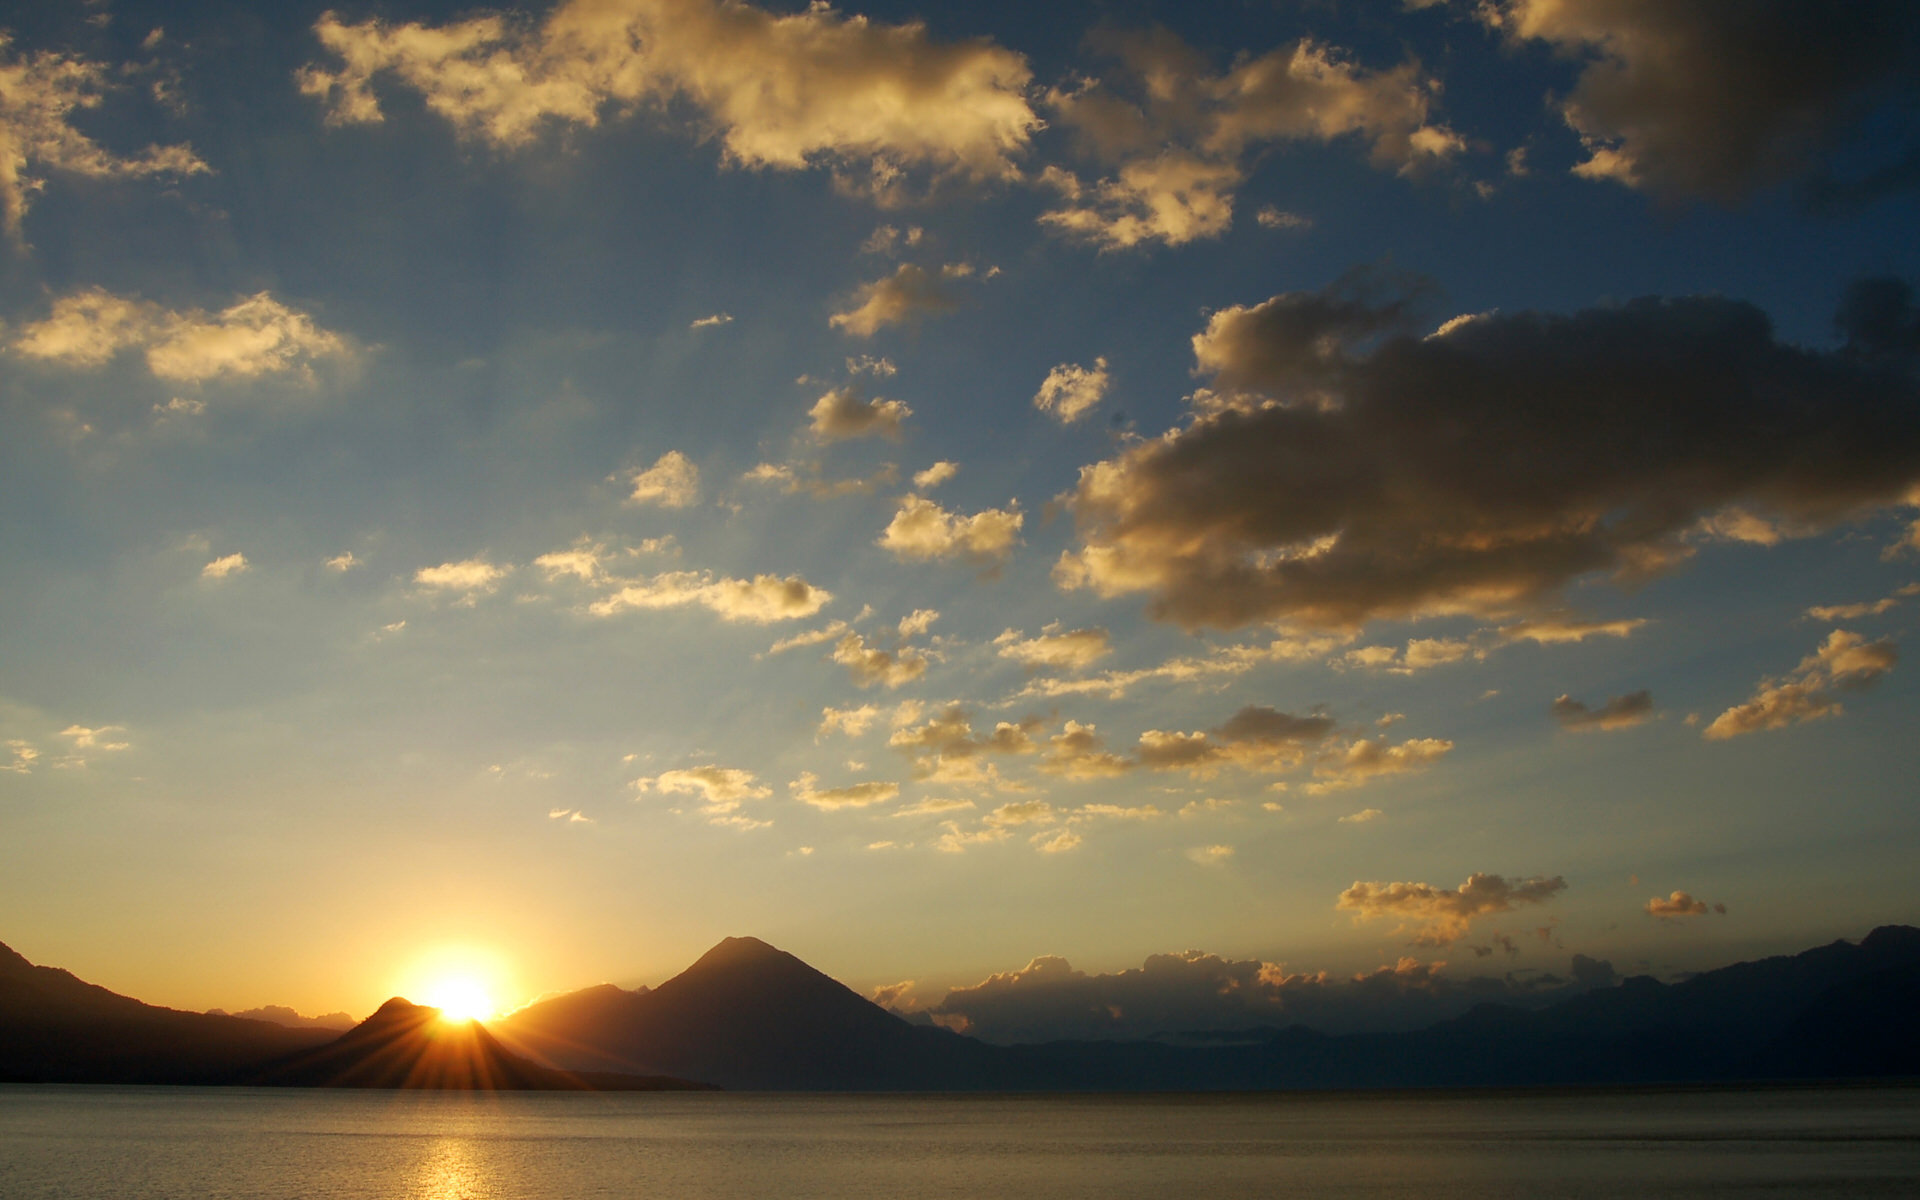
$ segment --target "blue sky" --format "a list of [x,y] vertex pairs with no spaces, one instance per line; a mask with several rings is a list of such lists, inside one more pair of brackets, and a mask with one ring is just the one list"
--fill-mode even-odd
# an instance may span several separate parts
[[556,987],[657,980],[726,934],[757,934],[908,1008],[1051,954],[1097,975],[1187,949],[1340,978],[1408,961],[1441,977],[1568,978],[1571,954],[1669,974],[1916,919],[1913,690],[1902,656],[1920,606],[1920,434],[1913,173],[1920,24],[1905,5],[1611,3],[1108,5],[810,8],[677,0],[571,0],[554,7],[142,5],[9,6],[0,58],[0,429],[0,936],[29,956],[163,1004],[361,1011],[465,955],[507,1004]]

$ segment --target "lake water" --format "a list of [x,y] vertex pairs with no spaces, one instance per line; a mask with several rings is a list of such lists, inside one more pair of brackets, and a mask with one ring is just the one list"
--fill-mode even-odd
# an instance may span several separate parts
[[460,1200],[620,1197],[729,1200],[739,1198],[1092,1197],[1273,1197],[1566,1198],[1920,1196],[1920,1089],[1207,1096],[1066,1096],[615,1094],[460,1095],[269,1090],[0,1085],[0,1196],[10,1200],[237,1200],[257,1198]]

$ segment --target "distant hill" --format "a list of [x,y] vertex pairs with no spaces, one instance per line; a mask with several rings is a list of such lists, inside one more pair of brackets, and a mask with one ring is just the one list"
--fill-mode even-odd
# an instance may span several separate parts
[[273,1023],[228,1016],[184,1012],[150,1005],[80,980],[65,970],[34,965],[5,945],[0,945],[0,1081],[29,1082],[181,1083],[214,1081],[249,1067],[332,1040],[338,1032],[324,1029],[292,1029]]
[[207,1015],[230,1016],[263,1021],[291,1028],[307,1028],[330,1029],[340,1033],[350,1029],[358,1022],[346,1012],[336,1012],[310,1017],[302,1015],[292,1008],[278,1005],[268,1005],[233,1013],[218,1008],[209,1010]]
[[753,938],[727,938],[679,975],[653,989],[590,988],[541,1001],[486,1028],[440,1023],[437,1012],[396,999],[346,1034],[150,1007],[0,949],[0,1081],[258,1083],[292,1086],[558,1088],[682,1087],[691,1079],[735,1089],[805,1090],[1266,1089],[1633,1084],[1920,1077],[1920,929],[1888,925],[1862,939],[1722,968],[1671,985],[1639,976],[1533,1011],[1491,1004],[1413,1033],[1327,1035],[1304,1028],[1188,1032],[1173,1040],[1073,1041],[1001,1047],[900,1019],[785,952]]
[[440,1010],[394,997],[372,1016],[327,1045],[294,1054],[233,1080],[263,1086],[462,1090],[697,1090],[708,1086],[670,1077],[575,1073],[537,1065],[507,1051],[480,1023],[442,1021]]

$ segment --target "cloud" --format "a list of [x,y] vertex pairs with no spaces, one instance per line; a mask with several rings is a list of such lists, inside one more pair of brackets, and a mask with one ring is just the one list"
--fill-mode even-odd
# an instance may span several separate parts
[[828,500],[850,495],[870,494],[883,487],[892,487],[898,480],[898,471],[893,463],[884,464],[869,476],[839,479],[824,478],[819,463],[770,463],[762,462],[744,474],[743,478],[750,482],[774,485],[789,495],[803,492],[817,500]]
[[1184,853],[1188,859],[1201,865],[1219,865],[1231,858],[1235,852],[1234,846],[1223,844],[1214,844],[1202,846],[1190,847]]
[[1235,676],[1270,662],[1303,662],[1317,659],[1344,644],[1347,639],[1336,636],[1304,636],[1285,633],[1265,645],[1245,644],[1216,647],[1203,656],[1182,656],[1168,660],[1156,666],[1125,671],[1109,671],[1082,679],[1039,678],[1030,682],[1011,699],[1054,698],[1071,695],[1101,695],[1113,700],[1121,698],[1142,682],[1165,681],[1179,683],[1195,682],[1222,676]]
[[1826,622],[1857,619],[1883,614],[1902,603],[1899,596],[1888,596],[1876,601],[1827,606],[1813,606],[1806,609],[1805,616],[1809,619]]
[[650,468],[635,473],[629,498],[632,502],[655,504],[669,508],[685,508],[694,505],[698,499],[699,476],[698,467],[679,450],[665,452]]
[[1814,653],[1803,659],[1793,672],[1783,678],[1762,680],[1752,698],[1721,713],[1702,734],[1709,740],[1720,740],[1841,714],[1844,710],[1828,689],[1854,690],[1870,686],[1894,667],[1899,655],[1891,639],[1872,642],[1853,632],[1835,629]]
[[670,770],[653,777],[643,777],[634,781],[636,791],[643,794],[653,791],[669,795],[680,794],[700,797],[702,813],[714,824],[737,829],[743,832],[768,826],[771,822],[744,816],[740,810],[746,801],[767,799],[773,790],[759,782],[752,772],[738,768],[705,765],[696,767]]
[[495,564],[481,557],[421,568],[415,572],[414,582],[422,589],[445,594],[460,593],[464,604],[472,605],[481,596],[493,593],[513,570],[511,565]]
[[850,627],[846,621],[836,620],[819,629],[803,632],[778,640],[772,644],[766,652],[767,656],[775,656],[790,650],[821,644],[838,639],[848,632]]
[[959,302],[947,283],[972,275],[972,268],[965,263],[949,263],[935,273],[915,264],[902,263],[894,273],[863,285],[857,290],[853,307],[829,316],[829,325],[860,337],[871,337],[885,326],[915,321],[924,315],[948,312],[957,309]]
[[892,815],[896,817],[907,817],[937,814],[975,808],[973,801],[956,798],[926,798],[911,805],[897,809]]
[[1282,210],[1270,205],[1257,210],[1256,221],[1262,228],[1288,230],[1304,230],[1312,228],[1314,223],[1312,218],[1299,214]]
[[878,683],[892,689],[918,678],[925,672],[928,662],[924,655],[906,646],[891,650],[869,645],[864,637],[857,633],[848,633],[837,645],[832,656],[834,661],[847,667],[857,685],[864,688]]
[[1109,753],[1094,726],[1066,720],[1062,733],[1050,739],[1040,770],[1075,780],[1113,777],[1141,769],[1164,771],[1181,770],[1205,779],[1227,766],[1249,771],[1276,772],[1299,766],[1334,729],[1333,719],[1323,715],[1297,716],[1265,706],[1243,706],[1218,728],[1205,732],[1144,730],[1131,757]]
[[1568,886],[1563,878],[1536,876],[1510,881],[1498,874],[1474,873],[1457,889],[1438,888],[1426,883],[1356,882],[1340,894],[1336,908],[1354,912],[1361,921],[1387,916],[1416,927],[1415,945],[1449,945],[1465,936],[1472,921],[1483,916],[1507,912],[1518,906],[1546,903]]
[[698,318],[691,322],[690,328],[695,330],[718,327],[731,323],[734,319],[730,313],[718,312],[707,316]]
[[439,25],[344,22],[329,12],[314,31],[338,66],[309,65],[298,74],[302,93],[320,99],[334,124],[371,123],[384,119],[373,81],[385,76],[420,94],[428,108],[466,135],[509,148],[525,145],[549,125],[596,126],[607,112],[623,114],[645,105],[668,115],[689,113],[701,134],[716,137],[726,162],[743,167],[791,170],[828,165],[842,186],[887,200],[901,197],[904,173],[917,168],[938,178],[1009,180],[1040,121],[1024,97],[1031,74],[1023,57],[983,39],[938,44],[921,23],[886,25],[817,5],[783,15],[729,0],[566,0],[537,24],[488,15]]
[[1106,358],[1097,358],[1092,369],[1073,364],[1060,364],[1050,371],[1033,399],[1034,408],[1052,415],[1063,424],[1072,424],[1099,404],[1106,394],[1110,384]]
[[[113,740],[114,735],[126,733],[126,726],[110,725],[98,727],[87,727],[74,724],[60,731],[59,736],[70,739],[73,751],[92,750],[107,752],[118,752],[130,749],[130,742]],[[29,755],[27,761],[31,762],[36,755]]]
[[1505,642],[1531,641],[1542,645],[1580,642],[1594,636],[1628,637],[1648,623],[1642,618],[1601,621],[1584,620],[1567,613],[1557,613],[1500,627],[1498,633]]
[[815,737],[823,738],[836,731],[844,732],[848,737],[858,737],[873,725],[879,714],[878,708],[872,705],[864,705],[853,708],[841,709],[826,707],[822,709],[822,718]]
[[1405,332],[1418,289],[1363,272],[1318,293],[1292,293],[1216,312],[1193,344],[1212,400],[1191,422],[1084,468],[1069,501],[1083,545],[1061,557],[1055,580],[1108,595],[1149,592],[1152,615],[1192,628],[1278,620],[1326,628],[1354,628],[1372,619],[1519,613],[1551,602],[1573,580],[1604,574],[1629,583],[1683,563],[1699,521],[1736,505],[1761,509],[1792,530],[1811,532],[1902,502],[1920,480],[1920,392],[1911,375],[1776,342],[1764,313],[1723,298],[1643,299],[1566,316],[1490,313],[1424,339]]
[[935,843],[936,850],[945,853],[962,853],[974,846],[991,844],[1007,840],[1010,835],[1006,828],[989,826],[967,831],[956,821],[946,821],[941,823],[943,831]]
[[1095,726],[1070,719],[1065,722],[1062,733],[1049,738],[1047,755],[1040,764],[1040,769],[1073,780],[1108,778],[1128,773],[1138,767],[1135,762],[1107,752]]
[[1550,711],[1564,729],[1576,731],[1596,730],[1609,731],[1634,727],[1647,721],[1653,713],[1653,703],[1650,691],[1642,690],[1614,697],[1596,709],[1563,694],[1552,703]]
[[243,573],[251,568],[244,554],[236,552],[213,559],[204,565],[201,571],[201,578],[219,580]]
[[975,782],[972,772],[956,772],[954,764],[983,755],[1022,755],[1036,753],[1039,748],[1030,736],[1041,727],[1041,721],[1031,718],[1022,722],[998,722],[990,732],[976,734],[971,726],[969,712],[962,706],[952,705],[925,723],[900,725],[890,736],[889,746],[913,757],[915,778],[960,782]]
[[325,560],[324,564],[328,569],[343,573],[364,565],[363,561],[358,559],[351,551],[345,551],[338,555],[333,556]]
[[705,606],[726,621],[762,624],[811,617],[832,600],[832,594],[797,576],[756,575],[753,579],[717,578],[707,571],[675,571],[640,580],[618,581],[616,589],[588,606],[589,614],[605,618],[632,609],[662,609],[695,605]]
[[1038,832],[1030,838],[1030,842],[1040,854],[1055,854],[1067,852],[1077,848],[1084,843],[1082,836],[1070,828],[1062,828],[1055,830]]
[[1111,77],[1048,92],[1047,104],[1095,158],[1118,166],[1112,175],[1087,185],[1059,166],[1047,169],[1040,181],[1061,195],[1061,205],[1041,215],[1043,225],[1111,251],[1157,241],[1172,246],[1221,235],[1231,225],[1234,193],[1244,179],[1249,160],[1262,147],[1277,143],[1355,138],[1369,144],[1375,165],[1411,172],[1445,161],[1465,147],[1461,138],[1428,118],[1437,85],[1422,77],[1416,63],[1377,73],[1352,64],[1339,49],[1309,39],[1237,60],[1225,73],[1215,73],[1205,57],[1165,30],[1100,37],[1118,63]]
[[1316,764],[1313,773],[1316,780],[1306,786],[1307,793],[1317,795],[1358,786],[1378,777],[1420,771],[1431,765],[1453,749],[1453,741],[1433,738],[1410,739],[1397,746],[1390,745],[1384,737],[1378,741],[1363,738],[1355,741]]
[[1411,639],[1402,650],[1387,646],[1369,646],[1348,651],[1340,661],[1347,665],[1405,675],[1436,666],[1458,662],[1475,654],[1475,648],[1471,642],[1457,639]]
[[347,343],[338,335],[319,328],[307,314],[286,306],[263,291],[211,314],[199,309],[170,310],[148,301],[126,298],[96,287],[56,298],[46,319],[23,326],[10,342],[14,354],[80,370],[101,367],[124,351],[140,350],[150,373],[164,381],[193,384],[292,372],[311,378],[311,365],[319,359],[348,356]]
[[1039,823],[1044,824],[1051,823],[1056,817],[1050,803],[1044,800],[1010,802],[999,806],[988,813],[983,819],[988,826],[999,828],[1016,827]]
[[1726,911],[1725,905],[1720,903],[1710,905],[1681,890],[1675,890],[1666,898],[1655,897],[1649,900],[1645,906],[1646,913],[1653,917],[1666,919],[1713,914],[1725,915]]
[[38,749],[30,743],[21,739],[10,739],[0,743],[8,753],[8,761],[0,764],[0,771],[17,774],[32,774],[34,765],[40,757]]
[[903,560],[925,560],[959,557],[985,562],[1003,561],[1020,542],[1019,533],[1025,519],[1016,504],[1005,510],[989,508],[968,516],[951,512],[932,500],[910,493],[900,499],[894,516],[876,543]]
[[899,619],[901,623],[894,627],[901,637],[917,637],[933,628],[933,622],[937,622],[941,616],[938,609],[915,609]]
[[915,489],[922,491],[930,490],[954,478],[960,469],[954,462],[941,460],[912,476]]
[[857,387],[849,386],[829,391],[809,410],[811,432],[819,441],[828,442],[868,436],[880,436],[895,440],[899,438],[901,425],[913,410],[899,400],[863,399]]
[[43,185],[42,171],[95,179],[129,178],[162,175],[188,176],[211,170],[186,144],[150,145],[140,154],[122,157],[100,146],[71,123],[76,111],[97,108],[112,87],[113,69],[106,64],[49,50],[23,56],[11,51],[10,39],[0,39],[0,226],[17,242],[31,198]]
[[993,640],[1000,657],[1016,661],[1031,669],[1051,669],[1082,670],[1111,653],[1112,647],[1109,632],[1101,627],[1057,632],[1045,632],[1029,640],[1019,631],[1008,629]]
[[789,784],[789,790],[795,798],[814,807],[828,811],[869,806],[890,801],[898,796],[900,789],[897,783],[882,781],[870,781],[853,784],[845,787],[821,789],[816,787],[818,780],[812,773],[802,772],[798,779]]
[[1407,959],[1345,978],[1257,959],[1236,960],[1196,950],[1148,956],[1141,967],[1106,973],[1081,972],[1060,956],[1042,954],[1018,970],[992,974],[978,983],[950,989],[941,1000],[917,1005],[939,1023],[995,1043],[1036,1043],[1064,1039],[1140,1040],[1175,1037],[1192,1031],[1263,1030],[1302,1024],[1324,1033],[1379,1032],[1425,1028],[1487,1002],[1536,1008],[1615,980],[1610,964],[1577,957],[1572,979],[1526,971],[1502,977],[1449,978],[1440,964]]
[[1573,172],[1665,195],[1701,196],[1731,202],[1763,185],[1818,173],[1876,107],[1911,101],[1920,72],[1920,11],[1902,0],[1860,0],[1837,9],[1818,0],[1791,0],[1759,6],[1694,0],[1504,0],[1480,7],[1483,16],[1516,40],[1540,40],[1585,63],[1573,91],[1559,102],[1561,114],[1586,145],[1588,156]]
[[1383,819],[1385,815],[1382,811],[1376,808],[1367,808],[1339,818],[1338,823],[1357,824],[1371,823]]

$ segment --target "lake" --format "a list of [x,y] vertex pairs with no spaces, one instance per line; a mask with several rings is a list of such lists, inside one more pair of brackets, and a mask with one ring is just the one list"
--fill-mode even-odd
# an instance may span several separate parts
[[314,1200],[647,1197],[716,1200],[756,1197],[884,1198],[945,1197],[1247,1197],[1566,1198],[1920,1196],[1920,1088],[1878,1088],[1500,1093],[1185,1095],[470,1094],[0,1085],[0,1195],[9,1200],[310,1198]]

